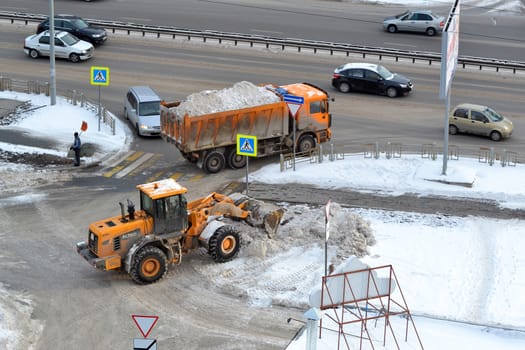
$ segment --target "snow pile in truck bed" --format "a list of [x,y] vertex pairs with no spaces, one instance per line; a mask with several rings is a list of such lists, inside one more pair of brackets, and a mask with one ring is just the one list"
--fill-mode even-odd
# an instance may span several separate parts
[[280,98],[265,87],[259,87],[248,81],[236,82],[232,87],[219,90],[207,90],[191,94],[179,106],[171,108],[171,112],[178,117],[182,117],[187,114],[191,116],[197,116],[212,113],[251,107],[264,104],[279,102]]

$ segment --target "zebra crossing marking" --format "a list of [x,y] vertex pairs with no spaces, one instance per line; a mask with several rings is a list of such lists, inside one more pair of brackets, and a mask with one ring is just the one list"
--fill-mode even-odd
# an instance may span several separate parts
[[150,153],[145,153],[147,154],[142,154],[138,159],[131,164],[127,166],[123,169],[115,174],[114,177],[117,178],[121,178],[127,175],[155,155],[156,154]]
[[[116,166],[108,171],[103,173],[104,178],[105,177],[111,177],[123,169],[129,164],[144,154],[144,152],[138,151],[140,152],[130,151],[124,155],[117,161],[114,163],[119,165]],[[121,165],[120,163],[125,163]]]

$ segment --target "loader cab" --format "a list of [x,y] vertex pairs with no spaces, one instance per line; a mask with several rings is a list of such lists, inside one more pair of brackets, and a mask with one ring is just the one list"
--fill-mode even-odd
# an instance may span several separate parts
[[141,209],[145,211],[149,216],[153,217],[153,232],[158,235],[185,232],[188,228],[187,200],[184,194],[188,191],[172,179],[171,178],[137,186],[140,191],[140,201]]

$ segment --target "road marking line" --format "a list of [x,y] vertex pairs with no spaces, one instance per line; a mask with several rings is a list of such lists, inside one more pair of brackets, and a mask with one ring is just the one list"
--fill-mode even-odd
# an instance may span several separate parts
[[[129,151],[119,159],[115,162],[112,164],[118,164],[110,170],[108,171],[103,173],[104,178],[105,177],[111,177],[115,174],[120,171],[128,164],[132,162],[145,153],[141,152]],[[125,164],[121,165],[119,164],[122,163],[125,162]]]
[[149,178],[148,178],[146,182],[148,183],[151,182],[158,180],[164,172],[165,171],[160,171],[154,174]]
[[411,47],[415,48],[418,46],[416,45],[410,44],[406,44],[395,42],[384,42],[384,45],[398,46],[407,47]]
[[116,178],[121,178],[125,176],[145,162],[156,154],[152,153],[146,153],[148,154],[144,154],[137,160],[123,169],[114,176]]
[[193,182],[196,181],[200,180],[206,175],[202,174],[197,174],[199,175],[195,175],[191,177],[189,181]]
[[142,166],[141,166],[137,168],[133,171],[128,174],[128,175],[133,176],[135,175],[145,168],[149,167],[153,167],[153,165],[163,156],[160,154],[154,154],[154,156],[150,158],[147,162],[143,163]]
[[183,176],[183,173],[175,173],[169,177],[171,178],[177,181],[177,180]]

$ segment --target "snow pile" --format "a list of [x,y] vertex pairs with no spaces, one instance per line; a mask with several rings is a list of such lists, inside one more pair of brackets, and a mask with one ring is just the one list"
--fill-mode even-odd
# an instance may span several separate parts
[[[276,235],[271,238],[261,229],[250,227],[240,222],[234,222],[241,233],[241,248],[237,258],[224,264],[204,263],[198,267],[202,274],[225,293],[246,298],[251,305],[259,306],[282,305],[289,307],[309,308],[309,296],[312,286],[317,285],[324,271],[325,212],[323,208],[300,205],[286,206],[282,222]],[[339,265],[351,256],[364,256],[368,254],[368,247],[376,244],[369,223],[360,216],[341,209],[337,203],[332,203],[332,215],[329,226],[328,257],[328,265]]]
[[232,87],[219,90],[207,90],[191,94],[178,106],[170,108],[170,113],[175,114],[179,119],[186,115],[193,116],[198,116],[206,114],[238,109],[279,102],[280,98],[265,87],[259,87],[248,81],[236,82]]
[[29,188],[35,188],[55,183],[59,181],[70,181],[73,176],[71,172],[52,169],[37,169],[32,166],[24,164],[0,163],[0,192],[5,193],[14,193],[23,191]]
[[[267,255],[275,255],[294,246],[307,245],[324,241],[326,228],[324,210],[306,205],[291,205],[286,207],[279,229],[273,240],[260,233],[251,233],[242,237],[246,254],[263,257]],[[359,215],[339,210],[340,205],[332,202],[332,211],[334,215],[330,220],[329,235],[330,245],[334,246],[335,255],[331,259],[330,263],[337,265],[352,255],[362,257],[368,254],[368,247],[376,244],[369,223],[363,219]]]

